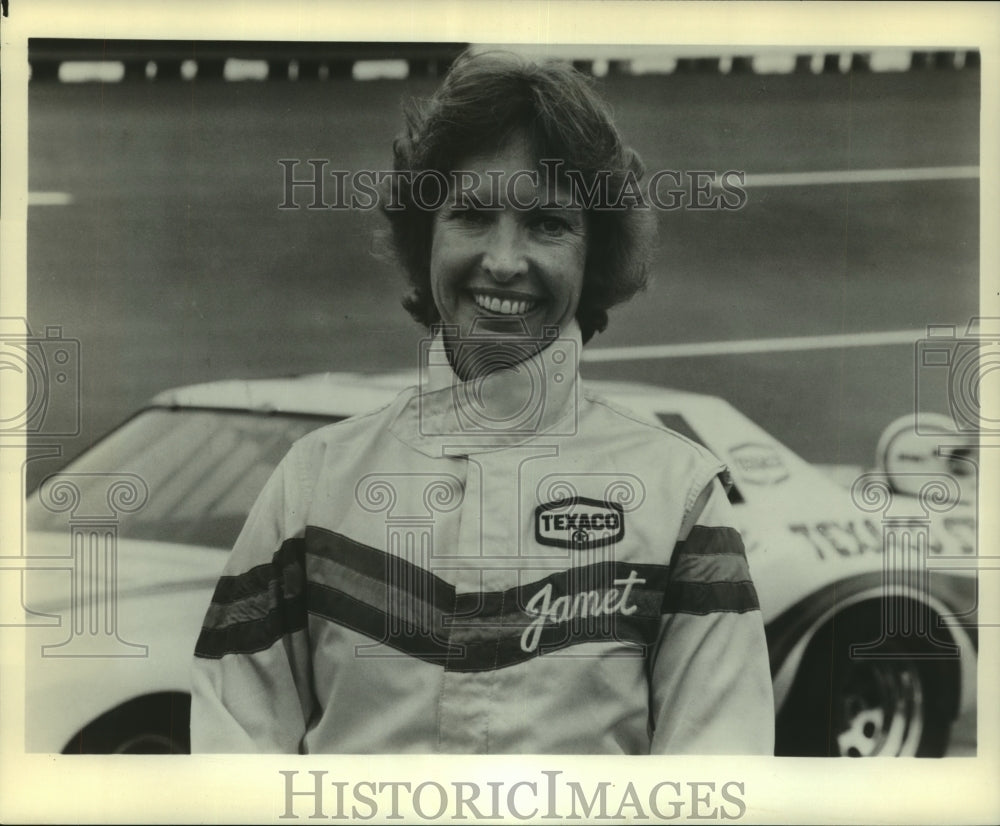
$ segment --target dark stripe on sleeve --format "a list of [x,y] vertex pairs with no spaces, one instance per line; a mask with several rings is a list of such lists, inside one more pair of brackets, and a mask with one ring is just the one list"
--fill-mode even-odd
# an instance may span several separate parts
[[734,528],[694,526],[687,540],[677,543],[671,563],[671,582],[743,582],[751,579],[741,535]]
[[270,562],[259,565],[239,575],[220,577],[211,602],[221,605],[234,602],[269,590],[276,574],[280,575],[289,566],[302,568],[304,554],[303,539],[293,538],[285,541],[272,558]]
[[664,597],[662,609],[664,614],[687,614],[704,615],[721,612],[742,613],[759,610],[759,602],[753,583],[748,580],[741,582],[673,582],[668,585]]
[[292,538],[284,542],[268,564],[257,566],[240,575],[222,577],[218,583],[195,648],[196,657],[216,659],[232,653],[248,654],[266,650],[283,637],[304,629],[307,623],[304,564],[305,549],[302,538]]
[[670,581],[665,590],[662,606],[663,614],[683,614],[704,615],[720,612],[742,613],[759,609],[759,601],[750,575],[741,534],[732,527],[694,525],[686,538],[675,545],[670,568]]

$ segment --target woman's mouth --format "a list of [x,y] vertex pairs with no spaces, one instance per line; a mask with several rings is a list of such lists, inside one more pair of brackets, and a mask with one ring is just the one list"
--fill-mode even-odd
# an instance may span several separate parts
[[503,315],[523,315],[530,312],[538,306],[539,301],[530,299],[501,297],[479,293],[472,293],[473,299],[477,306],[492,313]]

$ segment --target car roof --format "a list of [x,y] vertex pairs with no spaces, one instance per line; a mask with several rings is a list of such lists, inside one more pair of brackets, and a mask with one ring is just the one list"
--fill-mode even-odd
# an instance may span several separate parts
[[[162,407],[186,407],[290,413],[304,415],[354,415],[387,403],[402,390],[418,383],[417,371],[399,370],[379,373],[329,372],[272,378],[232,379],[182,386],[163,391],[152,399],[151,405]],[[654,410],[664,406],[725,404],[722,400],[711,396],[667,389],[635,382],[586,380],[587,389],[614,402]]]

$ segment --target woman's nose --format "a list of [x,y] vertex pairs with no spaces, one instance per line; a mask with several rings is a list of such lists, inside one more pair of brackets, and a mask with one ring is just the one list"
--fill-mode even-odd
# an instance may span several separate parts
[[509,281],[527,272],[527,252],[523,236],[517,223],[508,216],[502,215],[495,223],[487,237],[482,260],[483,269],[493,278],[500,282]]

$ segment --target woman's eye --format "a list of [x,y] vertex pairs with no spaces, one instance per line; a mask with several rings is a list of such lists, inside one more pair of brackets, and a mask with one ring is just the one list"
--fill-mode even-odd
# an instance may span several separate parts
[[534,224],[543,234],[554,235],[561,234],[571,229],[570,225],[565,219],[553,216],[540,216]]

